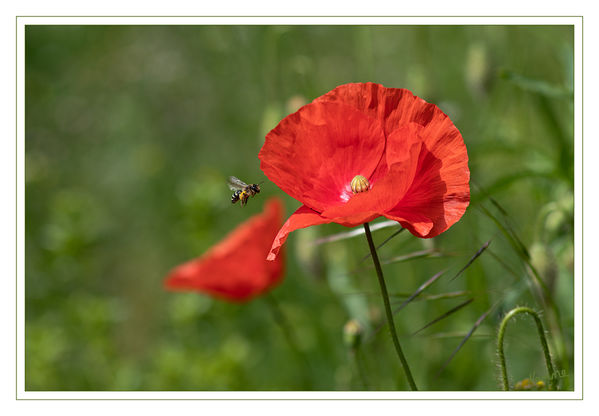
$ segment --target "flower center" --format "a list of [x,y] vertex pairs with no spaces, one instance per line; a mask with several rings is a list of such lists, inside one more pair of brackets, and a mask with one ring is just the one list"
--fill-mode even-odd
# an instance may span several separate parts
[[369,190],[370,186],[369,182],[364,176],[360,175],[356,175],[352,180],[350,185],[353,193],[356,194],[361,192],[365,192]]

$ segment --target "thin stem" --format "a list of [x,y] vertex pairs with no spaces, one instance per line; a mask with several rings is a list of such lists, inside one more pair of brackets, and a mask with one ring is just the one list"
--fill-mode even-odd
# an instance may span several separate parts
[[355,367],[363,388],[367,390],[369,388],[368,384],[362,364],[358,354],[359,354],[359,347],[356,347],[350,351],[350,355],[354,364]]
[[[263,298],[266,300],[274,320],[278,325],[282,331],[285,339],[293,352],[303,364],[304,369],[310,370],[310,364],[306,357],[301,350],[298,343],[290,324],[275,298],[271,293],[267,293]],[[302,382],[304,387],[308,389],[312,389],[312,384],[309,378],[304,371],[302,374]]]
[[375,246],[372,237],[368,223],[364,223],[365,232],[378,279],[385,308],[386,316],[395,348],[411,388],[414,391],[418,390],[413,378],[409,367],[400,345],[395,326],[389,298],[381,266]]
[[509,382],[507,372],[504,350],[504,337],[508,321],[517,314],[528,314],[532,316],[536,324],[544,355],[547,369],[549,375],[551,388],[553,390],[557,390],[557,378],[554,371],[544,330],[542,323],[537,313],[529,307],[517,307],[508,312],[500,324],[498,338],[498,352],[502,376],[503,387],[505,391],[509,391]]

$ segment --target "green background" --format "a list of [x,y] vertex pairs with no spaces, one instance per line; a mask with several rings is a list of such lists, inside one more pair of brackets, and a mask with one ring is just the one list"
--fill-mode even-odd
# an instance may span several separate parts
[[[417,384],[424,390],[500,390],[496,356],[496,332],[502,316],[515,305],[528,305],[541,312],[562,389],[573,389],[573,27],[565,26],[41,26],[26,26],[26,203],[25,384],[27,390],[383,390],[408,389],[387,330],[372,332],[385,319],[376,279],[370,261],[360,262],[368,250],[364,236],[316,245],[316,239],[349,230],[337,225],[317,226],[292,233],[287,244],[286,280],[272,292],[296,341],[291,345],[274,318],[272,304],[262,297],[245,304],[230,304],[198,294],[165,292],[162,281],[171,268],[204,252],[247,217],[260,211],[267,196],[283,196],[288,215],[300,205],[268,181],[244,209],[231,205],[226,179],[231,174],[253,183],[265,180],[257,156],[267,132],[299,106],[344,83],[371,81],[408,90],[445,110],[462,133],[470,158],[472,203],[461,221],[436,239],[420,240],[403,231],[378,251],[383,261],[427,249],[427,255],[383,266],[395,307],[433,274],[446,269],[446,274],[396,315],[396,325]],[[521,317],[508,325],[506,352],[511,385],[524,378],[549,381],[532,320]],[[354,351],[344,342],[343,327],[352,318],[362,323],[362,344]],[[457,279],[451,279],[488,240],[491,245]],[[446,362],[479,318],[489,313],[452,360]],[[398,229],[394,226],[373,233],[378,244]],[[472,302],[452,314],[446,312],[470,298]],[[446,317],[415,335],[417,330],[441,316]]]

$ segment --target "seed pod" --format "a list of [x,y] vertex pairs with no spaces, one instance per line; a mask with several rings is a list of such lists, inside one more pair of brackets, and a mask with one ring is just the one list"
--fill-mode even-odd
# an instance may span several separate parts
[[356,175],[352,180],[350,185],[353,193],[355,194],[368,191],[370,186],[369,182],[364,176],[360,175]]

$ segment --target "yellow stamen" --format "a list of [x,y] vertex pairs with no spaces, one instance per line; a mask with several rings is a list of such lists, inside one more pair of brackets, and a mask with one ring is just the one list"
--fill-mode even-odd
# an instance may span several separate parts
[[355,194],[368,191],[370,187],[370,185],[368,181],[364,176],[360,175],[356,175],[352,180],[350,185],[353,193]]

